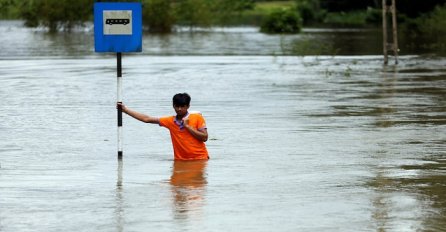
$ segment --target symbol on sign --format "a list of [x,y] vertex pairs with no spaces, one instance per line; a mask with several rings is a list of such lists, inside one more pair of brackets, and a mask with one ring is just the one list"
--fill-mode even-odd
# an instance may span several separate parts
[[112,25],[115,24],[121,24],[126,25],[130,23],[130,20],[128,19],[106,19],[106,24]]
[[104,10],[103,13],[103,27],[104,35],[131,35],[132,33],[132,29],[133,25],[132,21],[132,11],[130,10]]

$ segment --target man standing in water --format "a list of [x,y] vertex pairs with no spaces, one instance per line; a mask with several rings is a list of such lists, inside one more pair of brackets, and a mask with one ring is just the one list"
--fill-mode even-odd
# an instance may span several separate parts
[[150,116],[133,110],[127,107],[123,103],[118,103],[118,107],[121,107],[123,112],[140,121],[147,123],[157,124],[170,130],[170,132],[174,153],[174,160],[198,160],[209,159],[207,149],[205,143],[208,138],[207,128],[203,116],[199,113],[188,112],[190,105],[191,97],[186,93],[179,93],[173,96],[173,107],[176,113],[176,116],[156,117]]

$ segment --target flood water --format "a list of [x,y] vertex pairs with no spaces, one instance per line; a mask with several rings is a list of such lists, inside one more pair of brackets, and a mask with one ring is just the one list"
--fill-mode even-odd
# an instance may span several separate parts
[[182,32],[167,36],[144,36],[144,52],[137,54],[123,54],[123,83],[124,103],[133,109],[157,116],[172,115],[171,98],[177,92],[189,92],[192,97],[191,110],[200,110],[206,119],[210,137],[207,144],[211,159],[206,162],[174,162],[168,131],[160,126],[144,124],[124,115],[124,155],[122,163],[117,160],[116,92],[116,57],[112,54],[94,54],[91,31],[77,32],[70,35],[49,35],[40,30],[25,29],[14,22],[0,22],[0,38],[0,165],[0,231],[287,231],[445,231],[446,222],[446,57],[411,54],[401,55],[399,65],[384,66],[380,50],[358,51],[343,55],[283,56],[285,48],[300,36],[285,37],[259,34],[254,28],[223,29],[195,34]]

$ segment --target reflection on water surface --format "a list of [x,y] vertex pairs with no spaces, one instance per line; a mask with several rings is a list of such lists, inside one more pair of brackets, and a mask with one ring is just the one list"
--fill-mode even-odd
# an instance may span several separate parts
[[201,212],[204,202],[205,192],[207,181],[206,182],[205,171],[207,161],[193,161],[187,162],[183,161],[175,161],[173,165],[172,175],[170,181],[174,201],[175,213],[177,219],[182,219],[197,220],[195,219],[189,219],[188,215],[191,214],[198,216],[203,213]]

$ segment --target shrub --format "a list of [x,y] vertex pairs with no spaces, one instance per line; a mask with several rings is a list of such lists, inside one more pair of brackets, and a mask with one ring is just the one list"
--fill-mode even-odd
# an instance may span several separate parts
[[180,1],[176,7],[176,13],[178,20],[178,24],[189,26],[190,28],[197,27],[210,27],[212,24],[213,14],[211,11],[213,1],[201,0],[186,0],[184,1]]
[[423,15],[420,20],[417,21],[418,23],[419,28],[421,32],[427,35],[433,36],[438,35],[445,35],[446,33],[446,5],[442,6],[443,7],[437,6],[434,10],[434,11],[426,15]]
[[175,21],[173,13],[173,9],[169,0],[149,0],[151,1],[146,1],[143,10],[143,21],[144,25],[148,27],[148,31],[150,32],[163,33],[167,33],[171,32]]
[[63,1],[59,0],[49,0],[31,1],[21,1],[20,10],[20,15],[25,21],[25,25],[34,27],[42,25],[48,28],[50,32],[55,32],[61,28],[67,31],[71,30],[73,26],[82,24],[89,19],[92,11],[92,5],[90,0],[67,0]]
[[299,33],[302,27],[302,19],[297,10],[293,8],[287,9],[281,9],[275,10],[266,17],[261,26],[261,32],[268,33]]
[[297,3],[297,8],[303,20],[303,23],[306,25],[313,23],[317,23],[322,22],[322,21],[326,14],[326,10],[321,9],[318,1],[308,0],[299,0],[301,1],[296,1]]
[[382,9],[380,9],[368,7],[366,13],[365,21],[368,23],[374,24],[378,25],[382,23]]

